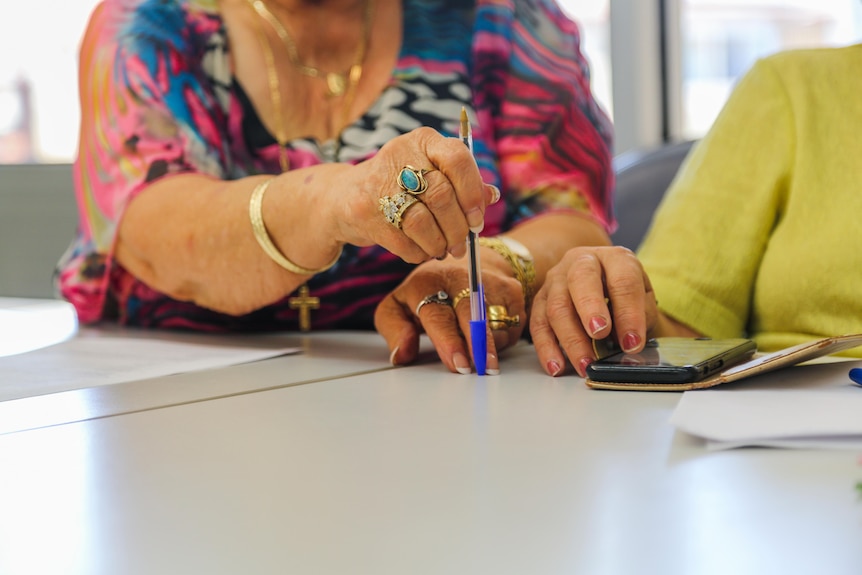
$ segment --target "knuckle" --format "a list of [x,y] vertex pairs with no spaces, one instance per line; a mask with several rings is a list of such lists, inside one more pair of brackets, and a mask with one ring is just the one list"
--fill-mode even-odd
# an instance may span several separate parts
[[623,299],[631,299],[638,298],[642,299],[645,292],[642,282],[637,278],[627,274],[616,277],[609,287],[609,292],[612,300]]
[[417,128],[410,132],[411,135],[416,138],[423,141],[431,141],[440,134],[437,131],[427,126],[422,126]]
[[563,296],[552,294],[549,295],[545,303],[546,313],[550,318],[562,317],[566,315],[570,315],[573,307],[571,300],[568,298]]
[[557,334],[560,345],[567,353],[571,357],[578,357],[584,354],[587,349],[591,349],[590,340],[583,334],[576,331],[571,332],[563,335]]
[[578,295],[572,298],[576,309],[581,310],[597,310],[606,307],[606,305],[603,297],[599,297],[594,295]]
[[601,265],[595,254],[587,252],[581,252],[574,255],[568,273],[568,277],[569,281],[576,281],[585,274],[596,272],[601,269]]
[[615,312],[615,318],[617,323],[620,324],[630,325],[638,322],[642,320],[645,314],[640,313],[633,309],[623,309]]
[[423,195],[422,201],[429,210],[435,213],[457,205],[457,200],[452,189],[447,183],[438,182],[434,184],[430,184],[427,190]]

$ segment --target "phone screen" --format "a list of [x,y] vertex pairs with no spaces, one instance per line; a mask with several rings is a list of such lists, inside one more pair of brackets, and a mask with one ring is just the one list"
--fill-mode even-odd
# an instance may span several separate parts
[[753,341],[741,338],[723,339],[695,338],[656,338],[648,341],[644,350],[636,354],[617,353],[596,361],[587,368],[587,375],[591,380],[609,382],[682,383],[698,381],[718,371],[747,359],[757,350]]

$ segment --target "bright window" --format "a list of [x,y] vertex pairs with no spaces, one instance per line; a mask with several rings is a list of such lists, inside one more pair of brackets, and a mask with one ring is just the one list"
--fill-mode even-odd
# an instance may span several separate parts
[[[47,163],[72,161],[77,145],[77,133],[80,119],[77,91],[77,66],[78,48],[88,17],[99,0],[43,0],[39,2],[7,2],[0,5],[0,53],[8,56],[0,59],[0,163]],[[608,10],[608,0],[562,0],[561,4],[582,26],[584,50],[591,63],[595,96],[610,113],[611,107]]]
[[87,19],[98,0],[42,0],[38,2],[6,2],[0,5],[0,53],[5,54],[0,60],[0,163],[51,162],[69,162],[75,152],[79,117],[77,90],[77,67],[78,47]]
[[609,8],[610,0],[558,0],[561,7],[572,19],[578,23],[581,31],[581,48],[590,65],[591,73],[591,84],[594,96],[604,109],[612,116],[612,74],[610,48],[610,29]]
[[736,82],[760,57],[788,49],[852,44],[862,39],[862,1],[853,0],[681,0],[682,58],[682,129],[684,138],[698,138],[708,130]]

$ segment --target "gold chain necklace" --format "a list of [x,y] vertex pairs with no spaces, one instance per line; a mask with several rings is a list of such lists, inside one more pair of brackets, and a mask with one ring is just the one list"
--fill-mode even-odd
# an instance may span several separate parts
[[327,86],[327,96],[334,97],[343,95],[350,84],[358,81],[362,73],[362,68],[369,39],[370,23],[372,11],[371,0],[366,0],[363,24],[363,38],[359,46],[353,63],[347,72],[325,72],[315,67],[307,65],[301,61],[294,40],[280,20],[270,11],[263,0],[248,0],[259,16],[268,22],[285,45],[290,62],[304,75],[314,78],[324,78]]
[[[264,57],[275,125],[275,132],[274,136],[279,146],[279,163],[283,172],[288,171],[290,167],[289,158],[287,154],[287,138],[283,112],[280,85],[272,48],[261,26],[257,26],[257,35]],[[341,125],[335,134],[340,132],[347,124],[347,120],[363,70],[362,64],[369,39],[371,8],[371,0],[367,1],[366,7],[364,29],[364,38],[357,55],[357,63],[351,67],[345,89],[341,90],[345,97],[342,109]],[[268,10],[262,0],[246,0],[250,7],[263,19],[270,23],[278,22]],[[287,34],[286,30],[278,23],[272,25],[281,38],[279,27]],[[338,142],[336,142],[336,159],[338,154]],[[291,41],[287,46],[293,45]]]
[[[255,28],[264,57],[275,125],[275,136],[279,149],[279,162],[282,173],[291,169],[287,149],[287,138],[283,112],[280,85],[273,50],[261,25]],[[369,40],[371,11],[371,0],[366,0],[363,40],[357,53],[357,60],[348,72],[346,82],[343,73],[339,80],[330,79],[331,74],[327,74],[327,84],[330,96],[345,95],[342,111],[341,125],[337,134],[346,126],[348,117],[362,73],[362,65]],[[263,19],[270,23],[287,46],[290,59],[304,74],[316,77],[321,75],[318,69],[300,66],[294,43],[285,29],[269,11],[262,0],[247,0],[250,7]],[[299,309],[299,322],[300,330],[305,332],[310,330],[310,310],[319,307],[319,299],[310,297],[307,283],[299,288],[298,297],[290,298],[289,305],[292,309]],[[337,161],[339,142],[336,140],[335,157]],[[332,87],[340,87],[337,93]],[[314,70],[313,75],[305,70]]]

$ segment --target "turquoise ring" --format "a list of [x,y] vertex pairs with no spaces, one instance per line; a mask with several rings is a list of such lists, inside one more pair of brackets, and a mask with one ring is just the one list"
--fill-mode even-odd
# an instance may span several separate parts
[[424,176],[433,170],[418,169],[409,165],[407,165],[402,168],[397,177],[397,184],[405,192],[415,195],[419,195],[425,192],[429,186]]

